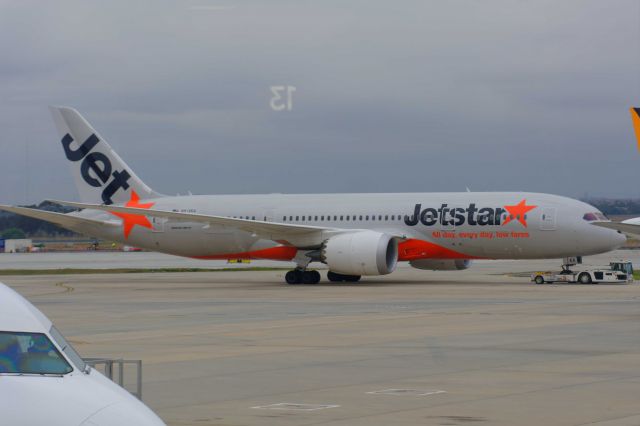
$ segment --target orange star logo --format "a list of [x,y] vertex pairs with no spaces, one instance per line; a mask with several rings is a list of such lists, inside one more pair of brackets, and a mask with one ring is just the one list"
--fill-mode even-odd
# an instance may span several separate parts
[[503,206],[508,212],[509,214],[506,219],[502,225],[505,225],[514,219],[518,220],[526,229],[527,225],[525,214],[530,211],[536,208],[538,206],[526,205],[526,199],[524,199],[516,205],[510,206]]
[[[152,229],[152,225],[145,215],[115,212],[110,213],[121,218],[123,222],[125,239],[126,237],[127,239],[135,225]],[[140,203],[140,199],[137,193],[132,190],[130,200],[125,205],[125,207],[130,207],[148,209],[152,207],[155,203]]]

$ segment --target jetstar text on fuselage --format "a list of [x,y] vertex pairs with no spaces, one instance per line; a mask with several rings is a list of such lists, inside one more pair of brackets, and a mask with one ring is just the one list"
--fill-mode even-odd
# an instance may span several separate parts
[[[104,154],[98,151],[90,152],[101,140],[93,133],[75,150],[71,148],[71,144],[74,140],[72,136],[68,133],[61,139],[65,154],[68,160],[75,162],[82,160],[81,167],[81,174],[84,181],[88,184],[94,187],[101,187],[105,184],[101,197],[105,205],[113,204],[112,197],[119,189],[127,190],[130,187],[128,181],[131,177],[127,170],[119,170],[112,171],[112,165],[108,157]],[[93,176],[89,173],[91,170],[95,176]]]
[[[421,204],[415,204],[413,215],[409,216],[405,216],[404,221],[407,226],[415,226],[419,223],[425,226],[433,226],[437,224],[444,226],[460,226],[466,224],[473,226],[481,226],[502,225],[503,218],[503,214],[508,214],[509,210],[502,207],[477,207],[475,203],[470,203],[467,208],[461,207],[451,207],[444,202],[439,208],[428,207],[423,209]],[[523,214],[521,218],[519,214],[517,220],[526,227],[526,216]],[[526,206],[527,211],[536,206]],[[507,219],[516,219],[516,217],[512,218],[506,216]],[[505,220],[505,224],[511,220]]]

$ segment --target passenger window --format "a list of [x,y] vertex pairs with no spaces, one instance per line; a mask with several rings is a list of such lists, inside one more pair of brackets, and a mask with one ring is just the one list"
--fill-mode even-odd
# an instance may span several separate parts
[[322,214],[321,219],[321,221],[324,221],[324,217]]
[[350,220],[350,216],[348,214],[346,217],[347,222],[348,221]]
[[365,220],[369,221],[367,220],[369,220],[369,216],[367,214],[365,217]]
[[305,216],[302,216],[302,221],[305,221]]
[[318,221],[318,216],[315,216],[314,219],[316,221]]
[[283,222],[286,222],[286,216],[283,216]]
[[294,217],[297,218],[294,220],[299,221],[299,216]]
[[333,220],[336,221],[337,221],[337,215],[334,215]]
[[376,216],[374,215],[372,215],[371,218],[372,221],[375,221],[376,220]]
[[340,221],[343,221],[344,220],[344,216],[342,214],[340,217]]
[[359,217],[360,222],[361,221],[363,220],[363,216],[361,214]]
[[385,221],[389,220],[388,219],[388,215],[385,215]]

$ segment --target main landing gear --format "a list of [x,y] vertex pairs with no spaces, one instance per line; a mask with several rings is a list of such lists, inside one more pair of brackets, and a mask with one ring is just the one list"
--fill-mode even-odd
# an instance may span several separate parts
[[357,282],[360,280],[361,276],[357,275],[349,275],[341,274],[330,271],[327,274],[327,276],[328,280],[332,282]]
[[[285,279],[288,284],[316,284],[320,282],[321,276],[319,272],[314,270],[306,270],[298,268],[287,272],[285,276]],[[328,280],[332,282],[358,282],[362,276],[356,275],[346,275],[328,271],[327,276]]]
[[[316,284],[320,282],[321,276],[319,272],[314,270],[307,270],[307,267],[311,261],[313,256],[306,252],[299,251],[294,259],[293,259],[297,266],[294,270],[288,271],[285,275],[285,280],[289,285],[298,284]],[[332,282],[358,282],[362,276],[358,275],[347,275],[328,271],[327,276],[328,280]]]
[[295,270],[288,271],[285,276],[285,279],[288,284],[316,284],[320,282],[321,276],[318,271],[313,270],[293,269]]

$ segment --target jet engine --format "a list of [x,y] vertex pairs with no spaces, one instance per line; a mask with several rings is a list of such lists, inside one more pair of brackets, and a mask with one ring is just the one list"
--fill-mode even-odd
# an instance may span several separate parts
[[349,275],[382,275],[391,273],[395,270],[398,258],[398,239],[388,234],[372,231],[359,231],[349,233],[339,234],[330,238],[323,243],[320,257],[322,262],[326,263],[332,272]]
[[468,259],[421,259],[417,260],[410,261],[410,265],[416,269],[429,270],[463,270],[469,268],[471,265],[472,261]]

